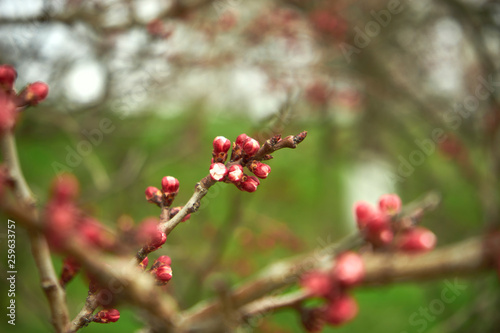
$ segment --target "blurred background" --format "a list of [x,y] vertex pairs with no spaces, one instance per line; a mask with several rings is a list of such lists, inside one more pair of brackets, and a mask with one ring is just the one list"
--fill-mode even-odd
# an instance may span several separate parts
[[[174,277],[165,291],[174,295],[185,309],[214,294],[214,282],[224,278],[231,285],[246,279],[272,261],[317,249],[354,231],[352,204],[359,199],[375,203],[381,194],[397,192],[406,204],[435,189],[443,196],[440,208],[426,216],[423,223],[437,234],[439,247],[482,233],[499,222],[500,120],[500,4],[496,1],[470,0],[411,1],[407,0],[328,1],[158,0],[0,0],[0,62],[14,65],[18,70],[17,90],[29,82],[42,80],[51,86],[48,101],[26,111],[16,128],[20,157],[25,175],[42,207],[46,201],[51,180],[61,171],[73,172],[81,182],[81,206],[111,228],[132,219],[136,223],[149,216],[159,216],[159,209],[143,199],[146,186],[159,186],[162,176],[172,175],[180,180],[180,192],[173,205],[183,205],[191,195],[195,184],[209,172],[213,137],[221,135],[233,140],[243,132],[262,142],[277,132],[287,136],[307,129],[309,137],[295,150],[279,150],[271,162],[272,172],[255,193],[242,193],[230,184],[216,184],[205,198],[199,212],[173,232],[159,254],[171,255]],[[447,281],[465,286],[451,303],[440,302],[443,290],[450,287],[445,280],[355,290],[361,312],[353,322],[324,332],[394,332],[399,333],[500,332],[498,280],[494,272],[460,280],[450,277]],[[17,229],[17,322],[14,328],[2,320],[0,326],[11,332],[51,332],[47,302],[41,291],[25,232]],[[257,321],[246,329],[250,332],[303,332],[297,314],[287,309]],[[91,324],[84,332],[134,332],[142,327],[139,309],[123,305],[121,319],[113,325]],[[87,294],[88,283],[81,276],[67,287],[71,317],[79,311]],[[2,295],[7,294],[5,259],[0,260]],[[2,249],[6,249],[6,226],[1,233]],[[59,270],[62,258],[54,256],[55,264]]]

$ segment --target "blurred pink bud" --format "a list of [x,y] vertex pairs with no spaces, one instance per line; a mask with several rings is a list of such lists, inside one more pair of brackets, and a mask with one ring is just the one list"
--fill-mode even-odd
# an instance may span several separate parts
[[368,203],[363,201],[359,201],[361,202],[356,202],[354,205],[354,210],[357,224],[359,229],[362,230],[365,228],[368,222],[372,217],[374,215],[375,211],[374,207]]
[[165,242],[167,237],[165,233],[158,229],[158,218],[146,218],[140,225],[137,232],[136,237],[138,242],[143,244],[146,243],[145,249],[149,252],[153,251],[161,247]]
[[168,265],[163,265],[159,267],[156,270],[155,274],[157,279],[162,282],[167,282],[171,280],[172,276],[172,270],[170,266]]
[[243,179],[237,186],[240,190],[248,192],[255,192],[257,189],[258,185],[260,185],[260,182],[256,177],[252,176],[248,176],[244,175]]
[[24,88],[19,95],[20,101],[19,106],[29,105],[34,106],[43,101],[47,96],[49,92],[49,88],[47,84],[39,81],[30,84]]
[[0,89],[5,90],[3,91],[9,92],[13,89],[14,85],[14,83],[17,77],[17,73],[15,69],[12,66],[8,65],[1,65],[0,68]]
[[93,321],[93,322],[100,323],[107,323],[114,322],[118,321],[120,317],[120,312],[116,309],[105,309],[100,311],[94,316]]
[[317,271],[313,271],[308,273],[303,276],[300,283],[302,287],[308,291],[311,296],[316,297],[327,297],[331,292],[333,288],[333,282],[331,277],[326,273]]
[[423,252],[431,250],[434,248],[437,242],[437,238],[433,232],[423,227],[418,227],[405,231],[398,239],[396,243],[397,248],[403,251],[408,252]]
[[224,179],[224,177],[228,174],[228,170],[224,164],[220,163],[215,163],[210,165],[210,175],[212,179],[216,181],[220,181]]
[[326,322],[332,325],[339,325],[350,321],[355,318],[357,314],[359,309],[355,299],[350,296],[346,294],[342,294],[341,296],[337,298],[332,300],[327,306],[325,310],[325,318]]
[[60,281],[60,283],[63,287],[74,278],[75,275],[80,271],[81,265],[78,261],[72,257],[69,257],[69,256],[64,259],[62,269]]
[[228,177],[229,181],[233,182],[234,183],[240,182],[243,176],[243,168],[241,165],[237,164],[238,165],[233,165],[229,168]]
[[386,228],[381,228],[377,229],[369,230],[367,234],[366,235],[366,240],[376,247],[385,247],[392,243],[392,242],[394,238],[394,234],[391,228],[389,227],[384,227]]
[[65,174],[60,175],[55,178],[52,183],[51,194],[52,198],[60,202],[66,202],[74,200],[77,196],[79,192],[79,183],[76,177],[72,174],[65,173]]
[[366,228],[368,231],[368,233],[372,233],[379,230],[384,229],[390,228],[390,216],[384,213],[379,211],[375,211],[367,221],[366,224]]
[[179,189],[179,182],[175,177],[169,176],[167,176],[162,179],[162,189],[164,193],[177,193]]
[[243,144],[243,146],[242,147],[247,156],[251,157],[255,155],[258,151],[260,149],[260,145],[258,141],[252,138],[247,138]]
[[333,275],[342,285],[347,286],[351,286],[361,282],[364,277],[365,271],[364,262],[359,254],[351,251],[340,254],[337,258],[337,260],[333,270]]
[[228,139],[222,136],[218,136],[214,139],[213,143],[214,153],[217,154],[222,152],[223,153],[227,153],[229,150],[231,146],[231,141]]
[[380,211],[389,215],[395,215],[399,213],[401,209],[402,204],[401,200],[399,196],[395,194],[385,194],[380,197],[379,201],[379,205]]

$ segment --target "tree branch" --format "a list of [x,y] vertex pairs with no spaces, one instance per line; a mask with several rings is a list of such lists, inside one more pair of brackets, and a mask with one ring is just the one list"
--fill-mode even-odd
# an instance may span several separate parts
[[[30,241],[32,254],[39,273],[41,286],[48,300],[51,312],[52,323],[56,332],[64,332],[69,324],[69,318],[64,289],[60,285],[51,259],[49,247],[45,237],[40,230],[33,228],[27,228]],[[36,208],[36,201],[30,189],[27,184],[20,167],[15,140],[13,133],[9,131],[4,134],[1,139],[1,143],[4,159],[8,169],[9,175],[14,185],[14,193],[18,199],[22,207],[25,207],[26,212],[23,212],[34,221],[38,221],[38,212]]]

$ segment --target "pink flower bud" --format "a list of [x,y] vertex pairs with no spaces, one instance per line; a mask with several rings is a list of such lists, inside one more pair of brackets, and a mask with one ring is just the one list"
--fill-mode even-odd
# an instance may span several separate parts
[[175,177],[167,176],[162,179],[162,189],[164,193],[177,193],[179,189],[179,182]]
[[395,194],[385,194],[380,197],[379,201],[379,205],[380,211],[381,211],[389,215],[395,215],[399,213],[401,209],[402,204],[401,200],[399,196]]
[[145,192],[145,196],[148,202],[154,203],[157,204],[161,203],[162,197],[162,193],[158,188],[151,186],[150,186],[146,188]]
[[268,165],[257,161],[253,161],[249,167],[252,172],[258,177],[262,179],[268,178],[267,177],[271,170],[271,167]]
[[0,91],[0,134],[13,128],[15,124],[17,116],[16,109],[17,108],[14,100],[12,96],[1,90]]
[[238,146],[242,147],[244,143],[249,137],[245,134],[240,134],[237,138],[235,142]]
[[107,323],[114,322],[118,321],[120,317],[120,312],[116,309],[105,309],[100,311],[94,316],[93,321],[93,322],[100,323]]
[[243,176],[243,168],[241,165],[237,164],[238,165],[233,165],[229,168],[228,177],[229,181],[233,182],[234,183],[240,182]]
[[301,286],[308,291],[311,296],[316,297],[327,297],[331,292],[333,288],[333,282],[331,277],[326,273],[316,271],[305,274],[301,280]]
[[247,156],[250,157],[254,156],[258,151],[260,149],[260,145],[258,141],[252,138],[247,138],[243,144],[243,146],[242,147]]
[[172,276],[172,270],[170,266],[168,265],[163,265],[159,267],[156,270],[155,274],[157,279],[162,282],[167,282],[171,280]]
[[143,270],[145,270],[147,268],[149,261],[148,257],[146,257],[139,263],[139,267]]
[[136,234],[136,238],[139,243],[146,244],[144,248],[147,252],[153,251],[161,247],[165,242],[167,237],[165,233],[158,229],[158,219],[154,218],[146,218],[140,225]]
[[362,230],[365,228],[368,222],[372,217],[374,215],[375,211],[374,207],[368,203],[363,201],[355,202],[354,209],[357,224],[359,229]]
[[89,217],[85,217],[80,223],[77,227],[77,232],[81,240],[85,243],[92,246],[101,247],[105,248],[109,243],[107,239],[102,226],[98,221],[94,219]]
[[434,248],[436,244],[437,240],[435,234],[431,231],[423,227],[416,227],[416,228],[408,230],[401,235],[398,239],[396,243],[397,247],[401,250],[407,252],[423,252],[428,251]]
[[231,141],[226,138],[222,136],[218,136],[214,139],[213,143],[214,153],[217,154],[222,152],[223,153],[227,153],[229,150],[231,146]]
[[47,207],[45,221],[45,234],[52,249],[58,251],[64,248],[66,240],[73,234],[78,216],[79,213],[76,207],[71,203],[63,203],[55,201],[51,201]]
[[244,175],[241,182],[237,185],[238,188],[243,191],[250,192],[255,192],[260,182],[256,177],[252,176],[248,176]]
[[158,263],[162,265],[166,265],[170,266],[172,261],[170,257],[165,255],[161,255],[163,256],[158,257],[155,261],[154,265]]
[[51,195],[53,199],[60,202],[64,202],[73,201],[77,197],[79,190],[79,183],[77,179],[74,175],[70,174],[63,174],[58,176],[53,180],[52,184]]
[[226,175],[228,174],[228,170],[224,164],[220,163],[215,163],[210,165],[210,175],[212,179],[212,180],[219,181],[223,180]]
[[333,275],[342,285],[347,286],[352,286],[360,282],[364,277],[365,272],[364,263],[360,255],[352,251],[348,251],[343,253],[337,257],[337,260],[333,270]]
[[339,297],[331,301],[327,306],[325,310],[325,318],[326,322],[332,325],[339,325],[350,321],[355,318],[357,314],[359,309],[355,299],[345,293]]
[[43,101],[47,97],[49,90],[49,86],[45,83],[39,81],[28,85],[19,95],[20,99],[19,106],[29,105],[34,106]]
[[14,85],[14,83],[17,77],[17,73],[15,69],[12,66],[8,65],[1,65],[0,68],[0,89],[5,90],[3,91],[9,92],[13,89]]

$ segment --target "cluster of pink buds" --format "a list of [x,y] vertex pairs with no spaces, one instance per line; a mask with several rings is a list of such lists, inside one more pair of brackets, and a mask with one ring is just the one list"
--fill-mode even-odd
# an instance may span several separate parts
[[435,247],[437,238],[433,232],[425,228],[412,225],[405,225],[398,220],[398,214],[400,213],[402,204],[398,195],[394,194],[387,194],[380,197],[378,207],[374,207],[368,203],[364,202],[359,202],[355,204],[354,209],[358,227],[363,234],[366,240],[376,248],[390,247],[407,252],[419,252],[431,250]]
[[[165,176],[162,180],[162,190],[152,186],[147,187],[145,191],[145,195],[148,202],[154,203],[160,207],[170,207],[173,201],[177,195],[179,190],[179,181],[175,177],[169,176]],[[183,207],[174,207],[169,209],[169,218],[171,218],[177,214]],[[190,218],[190,213],[182,219],[182,223]]]
[[156,280],[158,285],[166,285],[172,278],[171,257],[164,255],[159,257],[154,262],[149,272],[154,276]]
[[120,317],[120,312],[116,309],[104,309],[100,311],[93,317],[92,321],[98,323],[109,323],[118,321]]
[[301,283],[302,287],[305,288],[311,297],[318,297],[324,299],[326,304],[322,306],[308,309],[301,309],[302,315],[302,322],[305,328],[311,332],[320,332],[325,323],[335,326],[346,323],[353,319],[358,313],[358,306],[353,297],[348,294],[348,290],[362,281],[364,277],[365,271],[363,260],[356,252],[346,252],[339,255],[336,260],[335,264],[330,271],[316,271],[310,272],[303,276]]
[[47,84],[40,82],[35,82],[27,85],[21,92],[17,93],[14,88],[14,84],[17,77],[17,72],[11,65],[0,65],[0,134],[13,128],[17,119],[18,113],[28,106],[35,106],[46,98],[49,90]]
[[76,206],[76,199],[79,190],[79,186],[78,182],[74,176],[69,174],[65,174],[57,177],[53,184],[50,199],[46,207],[45,216],[45,234],[53,250],[63,250],[67,242],[77,239],[82,245],[96,247],[106,250],[110,250],[114,247],[114,242],[99,222],[93,218],[87,216]]
[[[242,191],[250,192],[254,192],[260,184],[259,178],[264,179],[268,176],[271,171],[271,167],[259,160],[266,160],[272,158],[270,155],[256,156],[261,147],[258,141],[244,134],[240,134],[236,139],[232,147],[232,151],[230,161],[225,165],[227,159],[229,150],[231,147],[231,141],[224,137],[220,136],[216,137],[213,142],[212,162],[209,170],[212,181],[233,183],[236,187]],[[244,167],[245,167],[256,176],[250,176],[244,173]]]

